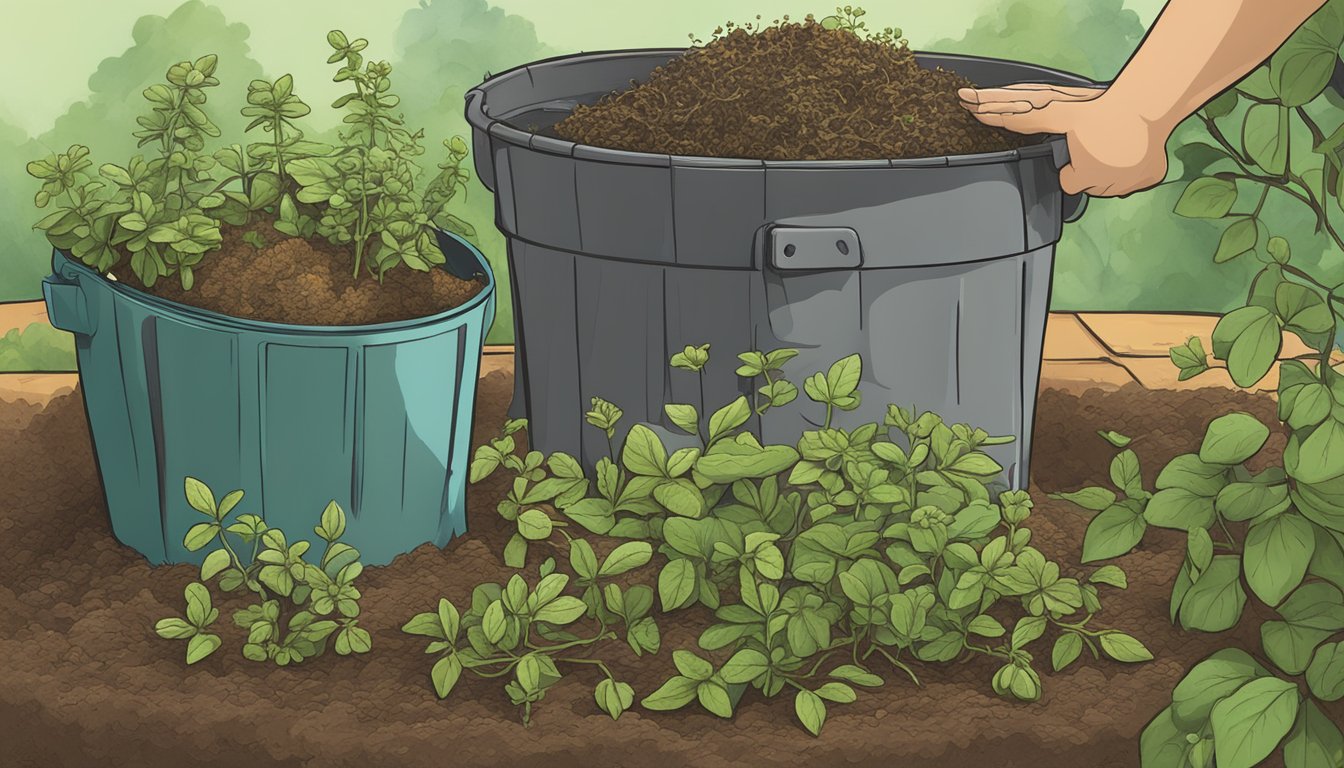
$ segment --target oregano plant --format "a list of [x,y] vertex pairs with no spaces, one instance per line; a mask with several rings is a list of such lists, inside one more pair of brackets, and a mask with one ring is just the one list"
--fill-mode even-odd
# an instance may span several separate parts
[[[1261,621],[1259,649],[1224,648],[1193,667],[1172,692],[1172,703],[1145,728],[1140,749],[1144,767],[1249,768],[1279,752],[1288,768],[1344,765],[1344,736],[1319,705],[1344,698],[1344,377],[1336,356],[1344,310],[1344,276],[1295,264],[1288,238],[1271,230],[1262,215],[1269,195],[1292,198],[1314,213],[1317,238],[1344,250],[1336,222],[1344,186],[1344,125],[1321,124],[1331,112],[1326,92],[1344,41],[1344,1],[1330,0],[1251,75],[1197,113],[1213,143],[1193,143],[1176,152],[1202,174],[1188,183],[1176,206],[1177,215],[1222,221],[1224,230],[1212,260],[1219,263],[1255,257],[1261,263],[1242,305],[1221,316],[1212,333],[1210,351],[1195,337],[1169,351],[1183,381],[1222,367],[1237,386],[1254,387],[1277,369],[1277,429],[1288,436],[1282,455],[1264,456],[1272,427],[1245,413],[1228,413],[1211,420],[1199,447],[1165,464],[1150,490],[1138,478],[1136,457],[1127,447],[1115,459],[1134,470],[1111,468],[1114,488],[1092,487],[1062,496],[1095,513],[1084,542],[1085,563],[1122,556],[1140,542],[1149,525],[1185,532],[1186,558],[1173,579],[1169,618],[1185,629],[1220,633],[1252,616],[1272,615]],[[1309,351],[1292,359],[1281,360],[1284,332],[1296,336]],[[1251,614],[1252,600],[1263,607]]]
[[212,55],[174,65],[166,72],[166,82],[152,85],[143,92],[150,110],[136,120],[142,129],[134,132],[140,147],[150,146],[156,152],[148,158],[137,154],[126,165],[102,164],[94,177],[89,171],[93,164],[88,147],[74,144],[67,151],[27,164],[28,173],[43,182],[34,199],[38,209],[55,202],[57,208],[34,226],[45,231],[51,243],[100,271],[110,271],[125,259],[143,283],[150,287],[160,278],[177,272],[184,288],[193,285],[193,269],[205,253],[219,246],[222,239],[217,221],[206,210],[224,203],[206,173],[214,167],[214,159],[204,151],[206,140],[221,134],[204,110],[208,89],[220,84],[214,76],[218,59]]
[[346,526],[344,511],[333,500],[323,511],[314,532],[325,544],[316,564],[307,561],[309,541],[290,541],[280,529],[269,526],[255,514],[238,514],[228,520],[245,494],[238,489],[218,499],[205,484],[191,476],[185,479],[186,501],[208,519],[191,527],[183,538],[187,550],[196,551],[213,546],[200,566],[200,580],[185,587],[186,618],[162,618],[154,628],[162,638],[187,640],[186,660],[189,665],[204,659],[221,646],[221,638],[208,630],[218,616],[207,586],[213,579],[221,592],[230,593],[244,589],[251,594],[253,603],[232,613],[233,624],[247,631],[241,654],[251,661],[270,661],[282,667],[323,654],[329,641],[340,656],[370,651],[371,634],[359,625],[361,594],[355,583],[363,569],[356,549],[340,541]]
[[[1113,489],[1097,486],[1057,495],[1095,512],[1084,541],[1083,562],[1106,560],[1126,554],[1140,542],[1149,525],[1180,530],[1186,534],[1185,558],[1171,588],[1170,620],[1186,629],[1212,633],[1227,631],[1239,623],[1253,598],[1277,614],[1260,625],[1261,656],[1234,647],[1222,650],[1193,667],[1173,693],[1172,706],[1160,713],[1144,732],[1142,752],[1144,766],[1254,766],[1281,747],[1288,766],[1337,765],[1344,756],[1344,737],[1316,703],[1344,698],[1344,671],[1339,660],[1344,633],[1344,496],[1330,490],[1344,478],[1344,455],[1317,456],[1307,463],[1339,464],[1336,479],[1321,484],[1302,481],[1301,431],[1290,428],[1290,449],[1300,457],[1254,472],[1246,466],[1261,453],[1271,430],[1248,413],[1230,413],[1212,420],[1198,451],[1177,456],[1162,469],[1152,490],[1144,488],[1129,448],[1118,454],[1112,465]],[[1296,406],[1291,383],[1280,389],[1280,417],[1288,419]],[[1133,475],[1115,468],[1133,464]],[[1305,687],[1287,678],[1304,676]]]
[[[768,697],[789,695],[802,727],[818,735],[831,707],[855,701],[861,688],[882,686],[893,672],[918,684],[920,667],[981,655],[996,661],[988,684],[1000,695],[1029,702],[1041,697],[1043,665],[1062,670],[1087,652],[1126,663],[1152,658],[1142,641],[1099,622],[1101,588],[1126,588],[1124,572],[1108,565],[1082,578],[1069,575],[1031,544],[1032,499],[1025,491],[990,492],[1003,468],[981,449],[1008,441],[964,424],[949,424],[935,414],[890,405],[884,421],[846,430],[832,425],[834,413],[859,406],[862,359],[851,355],[805,380],[802,390],[818,406],[821,428],[804,433],[795,445],[763,445],[746,427],[800,393],[782,371],[796,350],[742,352],[736,372],[752,383],[753,391],[707,414],[704,402],[668,404],[664,412],[685,439],[671,445],[645,424],[630,425],[618,450],[614,439],[624,415],[619,406],[594,396],[584,421],[605,437],[610,448],[587,475],[573,456],[522,450],[516,439],[527,423],[514,419],[472,458],[472,482],[506,471],[513,479],[497,511],[516,529],[502,556],[511,568],[543,556],[540,581],[531,585],[521,576],[476,587],[465,610],[446,599],[408,622],[403,631],[429,638],[432,683],[439,698],[449,696],[463,673],[505,680],[505,692],[529,720],[533,706],[569,669],[598,668],[595,704],[615,719],[636,703],[651,711],[696,705],[722,718],[731,716],[748,686]],[[601,659],[604,642],[624,641],[638,654],[661,654],[657,621],[697,604],[714,614],[693,647],[673,647],[666,681],[652,691],[636,691]],[[699,377],[711,363],[709,345],[690,345],[671,357],[671,368]],[[1050,661],[1037,658],[1048,641]]]
[[[207,112],[207,92],[219,85],[214,54],[172,65],[161,82],[142,91],[148,107],[134,135],[150,154],[138,154],[123,163],[93,164],[88,147],[80,144],[27,165],[28,173],[43,182],[34,199],[38,208],[56,207],[35,224],[55,246],[104,274],[125,266],[147,287],[175,273],[185,289],[193,287],[196,265],[223,242],[221,226],[245,226],[256,220],[268,221],[281,234],[308,239],[318,237],[352,249],[354,276],[367,273],[379,279],[398,264],[425,272],[444,261],[434,236],[435,227],[471,237],[475,230],[449,208],[469,180],[466,142],[459,136],[444,140],[446,158],[426,182],[417,160],[423,153],[423,131],[406,129],[391,87],[391,64],[363,58],[368,41],[333,30],[326,38],[334,51],[327,62],[340,65],[334,79],[352,87],[331,105],[345,113],[337,145],[308,141],[298,121],[312,110],[295,92],[292,75],[249,82],[242,114],[250,120],[244,131],[258,140],[222,136]],[[252,231],[247,242],[261,248],[265,241]],[[212,151],[208,145],[217,138],[227,142]]]

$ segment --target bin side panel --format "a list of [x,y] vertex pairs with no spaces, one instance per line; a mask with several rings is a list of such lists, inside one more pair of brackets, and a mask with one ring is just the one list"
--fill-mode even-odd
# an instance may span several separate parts
[[[462,371],[462,328],[416,341],[366,346],[360,400],[362,428],[359,437],[362,481],[355,506],[361,513],[351,527],[371,556],[385,559],[405,551],[423,540],[443,545],[451,535],[466,528],[459,483],[457,503],[445,508],[454,449],[455,426],[461,417],[457,412],[457,378]],[[437,541],[445,514],[462,518],[447,525],[445,539]]]
[[594,255],[638,261],[670,263],[674,261],[675,249],[672,210],[671,167],[624,165],[593,161],[578,161],[575,168],[580,229],[584,251]]
[[[820,272],[780,272],[768,269],[763,272],[765,285],[766,311],[770,329],[780,342],[805,347],[833,343],[840,344],[845,349],[857,341],[862,325],[860,273],[854,270],[843,270]],[[838,357],[852,353],[844,350]]]
[[925,266],[1015,255],[1025,250],[1023,201],[1016,170],[1004,165],[986,165],[957,168],[847,169],[818,170],[766,167],[767,218],[775,224],[810,227],[847,227],[855,230],[860,241],[863,265],[868,268]]
[[576,303],[577,294],[575,256],[511,239],[508,246],[510,275],[514,287],[517,330],[515,375],[519,380],[516,390],[527,404],[530,444],[538,449],[576,451],[584,429],[583,414],[589,407],[581,389]]
[[[665,317],[665,347],[669,357],[689,345],[710,344],[710,362],[706,370],[702,403],[699,377],[696,373],[670,368],[667,359],[650,371],[661,371],[665,380],[663,402],[693,404],[700,414],[702,427],[707,428],[709,415],[744,394],[751,396],[752,382],[733,373],[740,363],[736,356],[755,348],[765,352],[773,349],[775,345],[754,346],[751,331],[751,272],[701,269],[670,268],[666,270]],[[656,413],[656,420],[668,429],[679,431],[662,413]],[[650,366],[659,361],[650,360]]]
[[881,421],[889,403],[946,413],[962,402],[958,387],[960,375],[956,338],[961,268],[944,266],[909,269],[887,269],[862,272],[864,326],[872,350],[865,361],[868,379],[876,390],[864,393],[869,420]]
[[160,499],[156,449],[149,416],[150,406],[141,339],[143,326],[153,320],[134,306],[125,306],[94,278],[79,278],[89,303],[89,311],[97,316],[99,333],[79,348],[80,381],[108,507],[122,512],[111,516],[113,532],[120,541],[142,553],[153,564],[165,563],[167,556]]
[[980,263],[964,269],[958,279],[960,291],[955,344],[958,373],[957,385],[960,396],[958,407],[947,417],[984,429],[992,435],[1015,437],[1015,442],[986,449],[1004,468],[1009,483],[1016,483],[1018,467],[1021,462],[1024,419],[1022,374],[1023,350],[1022,262],[1019,257]]
[[[612,402],[624,410],[625,418],[616,436],[617,445],[632,423],[642,421],[661,421],[667,360],[670,356],[664,337],[664,270],[660,266],[600,259],[575,259],[578,358],[581,369],[581,396],[585,407],[593,395]],[[595,428],[585,427],[582,434],[583,460],[590,466],[608,451],[605,435]]]
[[1025,248],[1029,251],[1052,245],[1058,241],[1062,234],[1061,208],[1062,202],[1062,192],[1059,186],[1058,174],[1048,157],[1024,160],[1017,164],[1022,184],[1021,192],[1025,216],[1026,236]]
[[329,501],[334,500],[346,510],[349,525],[364,525],[359,519],[364,510],[351,507],[354,433],[354,353],[345,346],[322,347],[269,343],[265,345],[265,379],[262,392],[262,494],[267,524],[290,533],[308,531]]
[[523,352],[522,341],[523,335],[521,327],[524,304],[521,299],[517,271],[513,265],[514,259],[512,255],[512,240],[506,240],[506,259],[508,263],[510,294],[509,300],[513,309],[514,337],[513,367],[514,375],[514,389],[507,415],[508,419],[531,419],[528,410],[527,394],[525,386],[524,366],[526,361]]
[[673,202],[675,207],[676,262],[684,267],[697,265],[746,269],[752,267],[752,244],[757,230],[765,220],[765,169],[696,168],[672,165]]
[[[495,184],[496,227],[506,233],[517,233],[517,226],[515,207],[514,182],[511,169],[510,154],[513,149],[512,145],[492,137],[489,142],[490,151],[493,157],[493,172]],[[524,179],[524,184],[529,180]]]
[[[488,152],[473,152],[473,166],[477,172],[477,177],[486,188],[492,191],[496,191],[495,167]],[[487,131],[473,124],[471,131],[473,148],[487,147],[489,143],[489,136]]]
[[575,159],[511,146],[508,149],[510,172],[526,182],[512,187],[512,202],[516,229],[513,233],[531,241],[569,250],[584,250],[580,235],[579,216],[575,191]]
[[1023,330],[1021,392],[1024,429],[1020,441],[1020,464],[1017,475],[1018,488],[1025,488],[1029,478],[1029,470],[1036,404],[1040,378],[1045,330],[1051,293],[1055,246],[1051,244],[1022,255],[1019,259],[1021,264],[1023,293],[1022,306]]
[[205,519],[187,504],[184,492],[184,477],[191,476],[207,484],[218,497],[240,487],[246,493],[238,513],[261,513],[260,495],[247,486],[241,472],[244,438],[252,438],[251,425],[244,425],[241,418],[241,401],[255,395],[255,381],[240,381],[238,335],[191,326],[165,318],[157,324],[156,373],[162,441],[161,455],[166,547],[170,561],[183,561],[194,557],[183,545],[183,538],[189,528]]
[[[483,339],[494,317],[493,305],[462,318],[462,324],[455,333],[440,335],[436,348],[424,352],[455,358],[454,377],[440,384],[423,406],[427,408],[450,409],[452,415],[447,456],[447,482],[438,503],[439,516],[437,529],[432,532],[432,540],[439,546],[445,545],[450,539],[467,531],[467,495],[475,415],[476,394],[480,375]],[[407,550],[421,543],[415,540]]]
[[[818,273],[782,273],[769,270],[760,273],[765,306],[756,314],[757,334],[783,346],[795,346],[802,351],[784,370],[795,383],[851,353],[863,355],[862,404],[858,410],[834,414],[833,424],[850,428],[883,418],[888,403],[938,412],[950,421],[971,423],[994,434],[1014,436],[1015,442],[989,451],[1005,468],[1004,481],[1023,488],[1043,329],[1048,284],[1051,248],[1030,254],[968,264]],[[825,416],[813,403],[802,397],[789,406],[772,410],[762,425],[765,441],[792,442],[801,430],[815,428]]]
[[763,439],[769,442],[792,444],[802,430],[817,428],[824,420],[824,409],[806,397],[802,390],[804,379],[818,371],[825,371],[837,360],[851,354],[862,354],[865,365],[863,389],[870,390],[871,374],[869,340],[864,331],[864,316],[861,310],[860,272],[852,270],[825,272],[781,272],[768,269],[755,273],[760,286],[756,294],[761,299],[759,307],[754,306],[754,333],[758,346],[764,349],[787,347],[797,349],[800,354],[784,366],[784,376],[800,388],[799,397],[788,405],[771,409],[761,421]]

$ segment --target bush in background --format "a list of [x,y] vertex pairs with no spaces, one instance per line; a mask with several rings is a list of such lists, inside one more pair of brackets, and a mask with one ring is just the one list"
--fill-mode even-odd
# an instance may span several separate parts
[[41,298],[40,279],[50,272],[50,248],[41,232],[32,229],[31,202],[40,183],[25,174],[25,164],[79,142],[90,147],[95,157],[128,157],[136,152],[136,141],[130,129],[102,130],[95,126],[134,126],[143,104],[142,91],[162,78],[164,61],[193,60],[206,53],[215,53],[231,64],[221,78],[232,86],[221,98],[217,110],[222,131],[240,134],[247,122],[239,113],[249,81],[263,75],[260,65],[249,54],[247,26],[228,22],[220,9],[197,0],[189,0],[165,17],[147,14],[134,22],[131,45],[123,54],[104,59],[89,79],[89,93],[58,118],[52,128],[36,138],[27,136],[24,132],[0,120],[0,167],[6,175],[0,194],[0,301],[21,301]]
[[[471,136],[464,114],[464,93],[491,74],[561,53],[539,41],[532,22],[489,5],[487,0],[424,0],[404,14],[396,34],[396,56],[392,66],[402,82],[423,84],[424,95],[407,115],[408,123],[429,126],[447,134]],[[470,240],[483,252],[495,272],[500,297],[511,296],[505,239],[495,226],[494,197],[480,182],[473,168],[464,199],[455,201],[456,212],[475,227],[477,235]],[[487,339],[487,343],[512,343],[514,327],[512,300],[497,301],[495,322]],[[434,93],[440,94],[436,102],[427,97]]]
[[24,329],[12,329],[0,338],[0,372],[68,372],[76,369],[75,348],[72,335],[43,323],[32,323]]

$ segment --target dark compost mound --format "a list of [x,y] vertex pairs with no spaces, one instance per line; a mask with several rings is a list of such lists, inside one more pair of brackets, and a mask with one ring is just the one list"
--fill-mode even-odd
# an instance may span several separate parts
[[956,90],[974,84],[952,71],[923,68],[906,45],[880,39],[866,39],[844,29],[827,29],[811,19],[804,22],[773,25],[751,32],[739,27],[653,71],[647,80],[623,92],[609,94],[593,106],[582,105],[552,129],[561,138],[593,146],[662,154],[777,160],[854,160],[928,157],[1002,151],[1021,146],[1032,139],[981,124],[960,106]]

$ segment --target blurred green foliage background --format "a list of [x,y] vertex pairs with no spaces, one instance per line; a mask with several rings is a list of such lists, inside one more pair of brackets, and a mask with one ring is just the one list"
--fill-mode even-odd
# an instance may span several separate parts
[[[426,167],[432,169],[441,139],[466,132],[461,94],[488,74],[543,57],[583,50],[685,45],[689,32],[702,35],[724,21],[830,13],[831,6],[792,8],[785,2],[701,0],[633,5],[615,0],[474,0],[391,0],[376,4],[352,0],[187,0],[51,0],[8,9],[10,40],[0,51],[0,68],[28,74],[9,83],[0,108],[0,302],[38,298],[50,251],[30,226],[38,217],[31,200],[38,184],[24,173],[24,163],[79,142],[91,146],[95,163],[126,159],[134,152],[134,117],[143,111],[142,89],[160,80],[170,63],[208,53],[219,54],[222,87],[213,92],[209,110],[226,134],[242,131],[239,113],[250,78],[293,73],[297,93],[315,107],[306,124],[314,139],[335,130],[335,113],[324,107],[337,92],[326,64],[325,31],[335,27],[370,40],[369,56],[389,59],[409,126],[426,129]],[[1179,218],[1170,212],[1182,187],[1173,182],[1127,199],[1093,201],[1081,222],[1067,227],[1057,262],[1053,299],[1055,309],[1222,311],[1237,305],[1255,265],[1251,259],[1215,266],[1211,259],[1221,229],[1209,222]],[[994,56],[1060,67],[1101,81],[1112,78],[1138,45],[1163,0],[946,0],[937,4],[902,2],[867,3],[869,27],[900,26],[916,49]],[[1341,270],[1340,253],[1326,254],[1307,210],[1272,197],[1264,217],[1282,233],[1290,233],[1295,257]],[[477,227],[479,245],[506,281],[504,241],[494,228],[492,196],[474,180],[457,213]],[[491,342],[511,341],[512,314],[507,301],[501,303]],[[1197,139],[1203,129],[1187,123],[1170,146]],[[1177,181],[1189,171],[1176,159],[1169,180]]]

